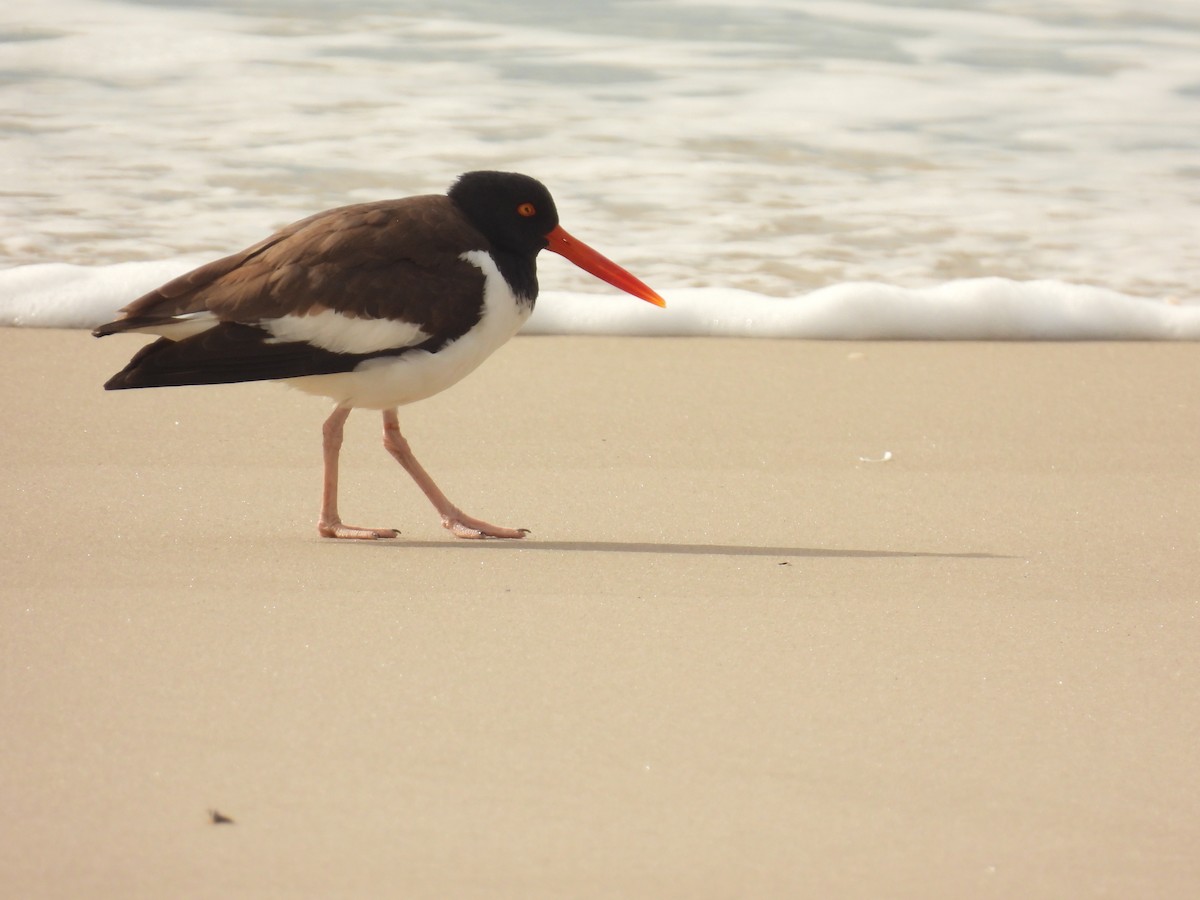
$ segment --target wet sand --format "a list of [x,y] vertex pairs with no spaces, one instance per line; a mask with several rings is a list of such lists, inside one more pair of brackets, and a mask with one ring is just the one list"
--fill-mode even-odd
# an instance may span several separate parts
[[103,393],[99,385],[136,350],[137,340],[0,328],[6,426],[0,436],[0,493],[8,529],[1,551],[0,883],[20,897],[1008,897],[1189,896],[1200,879],[1200,689],[1195,652],[1200,634],[1200,415],[1193,344],[824,343],[697,339],[518,338],[459,387],[400,414],[414,449],[454,501],[476,516],[533,530],[527,542],[456,542],[380,445],[377,413],[351,416],[343,458],[343,515],[349,523],[402,529],[394,542],[330,542],[315,535],[324,403],[273,384]]

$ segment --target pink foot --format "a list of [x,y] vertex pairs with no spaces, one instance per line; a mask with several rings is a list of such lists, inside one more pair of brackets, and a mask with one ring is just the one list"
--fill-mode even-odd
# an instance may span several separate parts
[[523,539],[529,532],[528,528],[514,529],[495,526],[456,511],[451,515],[442,515],[442,521],[443,527],[452,532],[456,537],[464,539],[484,539],[489,538],[516,539]]
[[318,526],[319,533],[324,537],[337,539],[370,540],[395,538],[399,536],[400,532],[394,529],[382,529],[348,526],[339,521],[321,522]]

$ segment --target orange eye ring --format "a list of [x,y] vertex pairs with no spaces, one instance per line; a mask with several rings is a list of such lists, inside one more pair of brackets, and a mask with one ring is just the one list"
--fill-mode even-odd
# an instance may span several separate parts
[[517,213],[523,217],[531,217],[537,214],[536,208],[532,203],[524,202],[517,206]]

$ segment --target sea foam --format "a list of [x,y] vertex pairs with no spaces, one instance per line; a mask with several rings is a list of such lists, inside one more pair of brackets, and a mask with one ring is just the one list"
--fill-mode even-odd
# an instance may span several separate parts
[[[658,309],[617,292],[591,293],[544,290],[524,333],[832,339],[955,340],[1200,340],[1200,306],[1136,297],[1103,288],[1051,280],[1023,281],[991,277],[957,280],[926,288],[909,288],[870,282],[837,284],[789,297],[775,297],[727,287],[662,289],[668,308]],[[190,268],[201,260],[178,259],[97,266],[38,264],[0,270],[0,325],[88,329],[118,317],[121,306]]]
[[[988,276],[1099,285],[1128,295],[1196,300],[1200,275],[1200,5],[1192,0],[1076,0],[1070,3],[962,0],[916,3],[887,0],[672,0],[656,4],[595,0],[584,6],[538,0],[409,0],[149,2],[44,0],[0,8],[0,165],[9,176],[0,197],[0,266],[61,262],[92,266],[131,260],[220,257],[322,208],[443,190],[470,169],[512,169],[540,178],[555,196],[564,227],[659,289],[721,287],[786,299],[846,283],[873,282],[919,288]],[[561,290],[598,291],[584,272],[545,260],[543,284]]]

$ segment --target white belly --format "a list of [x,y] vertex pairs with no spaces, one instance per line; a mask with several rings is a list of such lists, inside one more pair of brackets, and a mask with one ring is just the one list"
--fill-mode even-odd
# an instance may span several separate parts
[[478,251],[463,254],[463,258],[480,268],[486,277],[483,313],[477,325],[461,337],[433,353],[420,350],[410,350],[396,357],[381,357],[365,361],[350,372],[285,379],[285,383],[307,393],[330,397],[339,406],[357,408],[386,409],[408,404],[431,396],[453,385],[471,372],[521,328],[532,312],[532,303],[515,297],[489,255]]

